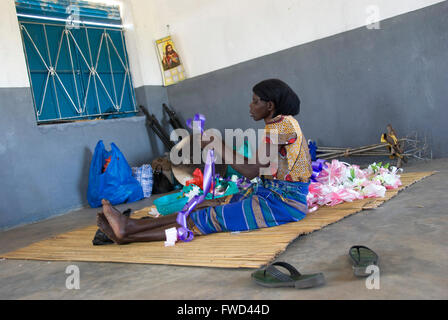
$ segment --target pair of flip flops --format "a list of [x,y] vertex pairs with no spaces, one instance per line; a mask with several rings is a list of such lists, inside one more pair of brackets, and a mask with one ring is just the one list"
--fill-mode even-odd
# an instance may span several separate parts
[[[260,269],[252,273],[253,280],[259,285],[267,287],[293,287],[297,289],[311,288],[323,285],[326,283],[323,273],[319,273],[303,275],[293,266],[285,262],[276,262],[269,265],[265,268]],[[377,265],[378,261],[378,255],[372,250],[364,246],[357,245],[350,248],[349,255],[353,263],[354,275],[363,277],[371,274],[366,272],[367,267],[371,265]],[[289,273],[289,275],[279,270],[276,266],[285,268]]]

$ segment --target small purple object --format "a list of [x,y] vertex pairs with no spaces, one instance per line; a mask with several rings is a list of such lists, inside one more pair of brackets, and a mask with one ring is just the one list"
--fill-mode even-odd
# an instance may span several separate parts
[[198,123],[199,127],[198,128],[200,131],[202,135],[204,131],[204,124],[206,119],[204,115],[199,113],[196,113],[193,118],[190,118],[186,120],[186,123],[188,127],[193,129],[194,131],[193,125],[194,123]]
[[312,162],[312,166],[313,172],[311,177],[311,181],[313,182],[317,182],[317,180],[316,180],[319,174],[323,169],[323,168],[327,167],[325,164],[326,160],[322,159],[317,159],[317,160]]

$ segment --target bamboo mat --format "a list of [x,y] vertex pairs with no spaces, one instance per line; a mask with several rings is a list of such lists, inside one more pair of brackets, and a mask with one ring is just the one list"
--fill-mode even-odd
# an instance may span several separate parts
[[[192,242],[184,243],[178,241],[174,247],[165,247],[163,242],[134,243],[120,246],[114,244],[98,246],[92,246],[92,240],[97,229],[95,225],[62,234],[30,245],[21,249],[2,255],[2,258],[13,259],[56,261],[75,261],[108,262],[177,265],[234,268],[258,268],[272,261],[278,255],[285,250],[289,243],[301,235],[310,233],[365,209],[373,209],[395,196],[399,191],[422,179],[431,175],[436,172],[417,172],[401,174],[402,185],[399,189],[387,191],[384,198],[365,199],[352,202],[348,202],[332,207],[321,207],[316,211],[309,214],[301,221],[274,227],[239,233],[219,233],[196,237]],[[148,209],[144,208],[134,213],[131,217],[141,217],[147,214]]]

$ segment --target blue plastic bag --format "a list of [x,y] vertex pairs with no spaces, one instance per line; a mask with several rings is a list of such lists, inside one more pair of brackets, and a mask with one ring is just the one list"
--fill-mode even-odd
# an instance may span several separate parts
[[[106,150],[102,140],[99,140],[96,146],[93,157],[91,162],[89,174],[89,181],[87,193],[87,199],[90,206],[94,208],[102,206],[101,199],[108,199],[113,206],[121,203],[138,201],[143,198],[143,191],[141,186],[137,180],[132,176],[132,170],[124,156],[115,144],[111,142],[111,151]],[[111,158],[106,170],[102,172],[104,164],[109,157]]]

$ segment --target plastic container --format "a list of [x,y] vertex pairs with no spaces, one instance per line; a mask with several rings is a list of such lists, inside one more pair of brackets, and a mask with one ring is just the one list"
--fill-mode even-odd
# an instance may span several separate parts
[[175,193],[164,196],[154,200],[154,203],[158,211],[161,215],[166,215],[181,211],[188,201],[188,197],[183,196],[183,192],[178,192],[180,193]]
[[[168,215],[177,212],[181,211],[188,202],[188,197],[182,195],[184,192],[187,193],[193,189],[192,185],[188,186],[184,186],[182,192],[175,193],[164,196],[153,201],[158,211],[162,215]],[[228,181],[229,187],[223,195],[215,196],[215,198],[220,198],[229,195],[237,193],[238,189],[237,185],[233,181]],[[209,200],[213,198],[211,193],[208,193],[205,199]]]

